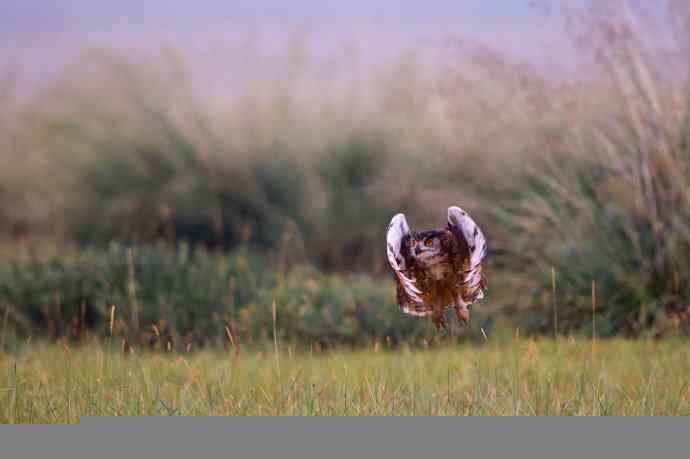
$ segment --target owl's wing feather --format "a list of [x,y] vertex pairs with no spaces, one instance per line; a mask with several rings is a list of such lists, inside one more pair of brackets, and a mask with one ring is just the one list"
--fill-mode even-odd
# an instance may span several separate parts
[[403,311],[409,314],[421,316],[428,315],[431,311],[426,306],[422,298],[423,292],[417,287],[415,278],[413,272],[407,264],[407,260],[404,254],[409,249],[407,245],[411,236],[409,227],[404,214],[401,213],[394,216],[391,221],[388,228],[386,240],[388,261],[392,268],[397,282],[398,300],[400,306]]
[[487,247],[485,238],[481,230],[467,212],[457,207],[448,207],[448,227],[458,243],[459,250],[456,256],[460,271],[461,301],[467,305],[482,299],[484,295],[485,281],[482,272],[482,261],[486,255]]

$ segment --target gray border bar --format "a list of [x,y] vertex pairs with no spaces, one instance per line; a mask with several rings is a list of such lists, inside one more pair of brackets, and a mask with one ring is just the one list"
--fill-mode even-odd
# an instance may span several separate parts
[[690,456],[690,418],[378,418],[204,418],[87,418],[78,426],[0,426],[0,458],[117,458],[230,457],[267,459],[276,457],[321,458],[424,458],[436,455],[475,458],[585,458],[589,457],[616,458],[685,458]]

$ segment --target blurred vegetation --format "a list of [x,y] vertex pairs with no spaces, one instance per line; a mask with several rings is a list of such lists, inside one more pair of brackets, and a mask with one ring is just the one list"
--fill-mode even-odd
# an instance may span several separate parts
[[0,298],[4,320],[2,338],[6,346],[13,349],[29,338],[39,340],[44,337],[78,343],[94,337],[107,338],[111,332],[131,342],[165,350],[169,343],[181,350],[190,344],[224,346],[228,344],[227,327],[241,345],[272,338],[274,301],[280,326],[280,339],[285,342],[328,347],[338,344],[369,345],[377,341],[391,345],[405,341],[411,343],[421,340],[429,331],[430,324],[399,313],[392,283],[382,283],[366,275],[328,275],[308,266],[293,266],[283,272],[271,268],[277,262],[270,257],[253,255],[244,248],[229,255],[210,252],[184,244],[173,250],[164,247],[142,246],[132,249],[113,243],[108,250],[81,250],[41,256],[33,253],[7,259],[0,263]]
[[470,211],[487,233],[490,249],[487,271],[492,292],[479,309],[484,314],[506,317],[525,332],[594,334],[592,303],[595,298],[598,336],[687,333],[690,327],[690,110],[688,33],[685,9],[673,2],[668,44],[659,45],[643,21],[636,23],[606,8],[578,16],[572,40],[584,57],[579,79],[526,64],[485,45],[456,41],[443,50],[441,67],[430,67],[414,52],[361,76],[353,59],[327,63],[310,57],[305,44],[290,43],[284,60],[272,61],[265,75],[243,55],[229,93],[220,96],[172,52],[141,58],[103,51],[87,53],[28,98],[13,98],[14,77],[0,78],[0,236],[5,242],[0,265],[0,310],[10,311],[7,322],[17,336],[69,334],[71,320],[102,332],[109,305],[121,307],[123,326],[137,340],[154,325],[179,339],[198,341],[221,338],[229,321],[244,338],[258,339],[270,330],[272,301],[285,318],[281,334],[305,341],[363,343],[378,339],[416,340],[429,324],[402,316],[395,305],[381,244],[389,217],[402,210],[415,228],[441,226],[446,207],[459,204]]
[[525,319],[530,328],[544,332],[552,331],[557,324],[562,332],[577,331],[593,332],[592,314],[595,303],[599,334],[635,336],[649,332],[657,336],[673,332],[690,330],[690,263],[690,150],[686,140],[690,134],[687,74],[669,77],[664,68],[678,68],[677,63],[665,61],[649,47],[628,23],[595,22],[589,31],[601,34],[595,44],[607,39],[607,47],[597,51],[597,61],[610,77],[601,89],[578,93],[578,100],[561,117],[570,130],[551,140],[555,148],[525,164],[508,190],[501,190],[504,203],[496,213],[496,224],[508,230],[512,239],[510,253],[519,274],[512,279],[516,288],[529,277],[537,285],[547,285],[554,280],[558,286],[558,319],[553,319],[553,296],[543,287],[524,299],[531,303]]
[[[263,120],[267,115],[244,113],[236,126],[217,125],[209,119],[226,116],[202,107],[185,88],[185,80],[175,73],[176,58],[170,56],[159,71],[170,79],[164,85],[152,80],[151,70],[117,56],[98,55],[86,57],[84,64],[94,69],[99,84],[85,87],[80,80],[63,82],[50,94],[39,118],[45,137],[43,147],[48,148],[59,169],[57,187],[64,197],[59,204],[64,212],[65,237],[84,245],[104,246],[114,240],[129,244],[144,244],[164,240],[174,245],[178,241],[230,249],[248,241],[259,249],[274,249],[290,241],[293,254],[329,270],[370,269],[380,261],[379,232],[388,222],[390,209],[403,207],[408,193],[389,192],[385,184],[394,179],[406,179],[404,155],[393,156],[397,141],[387,126],[355,126],[350,130],[328,133],[340,127],[312,127],[323,136],[310,145],[299,138],[311,134],[308,124],[293,130],[280,125],[281,120]],[[294,110],[282,100],[272,101],[274,111]],[[241,103],[229,110],[248,110],[245,102]],[[288,113],[287,118],[298,117],[299,113]],[[333,228],[340,230],[334,240]],[[108,100],[100,100],[107,90]]]

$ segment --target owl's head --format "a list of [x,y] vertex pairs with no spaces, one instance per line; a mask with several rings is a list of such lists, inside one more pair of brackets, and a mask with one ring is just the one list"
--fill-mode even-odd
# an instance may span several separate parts
[[446,231],[432,230],[415,233],[413,242],[411,246],[411,254],[421,265],[428,265],[440,260],[440,259],[446,255],[442,242],[445,232]]

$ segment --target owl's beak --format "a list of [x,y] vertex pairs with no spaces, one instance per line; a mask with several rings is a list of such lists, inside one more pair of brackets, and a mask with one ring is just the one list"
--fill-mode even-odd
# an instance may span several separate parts
[[419,245],[418,244],[415,248],[415,255],[419,255],[421,253],[421,249]]

